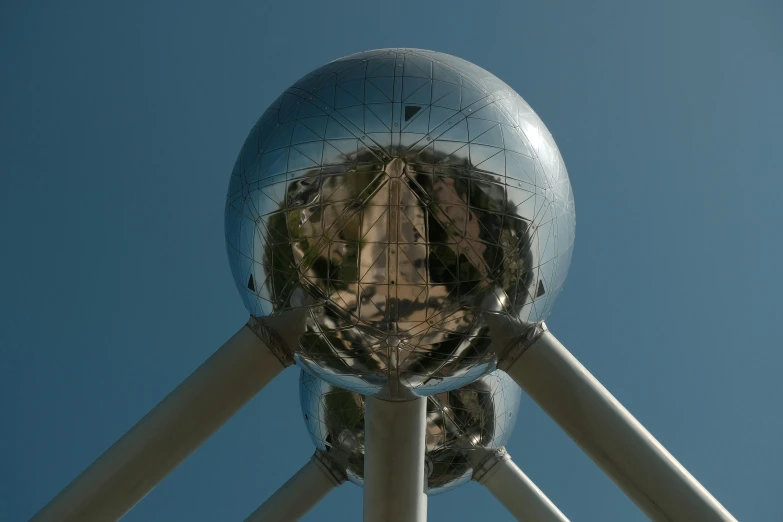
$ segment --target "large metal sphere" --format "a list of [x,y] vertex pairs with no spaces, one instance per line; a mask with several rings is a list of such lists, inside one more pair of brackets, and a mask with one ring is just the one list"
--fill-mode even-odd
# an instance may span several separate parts
[[[426,463],[428,472],[427,487],[430,495],[452,489],[472,479],[474,461],[481,457],[470,455],[478,450],[493,450],[505,446],[514,427],[519,408],[521,390],[505,372],[495,371],[461,388],[428,397],[427,404]],[[330,455],[335,462],[343,466],[350,481],[361,486],[363,482],[364,454],[364,418],[365,396],[336,387],[302,370],[300,378],[300,400],[307,429],[316,447]]]
[[351,55],[328,64],[303,77],[277,99],[254,126],[239,155],[229,184],[225,220],[228,255],[235,280],[249,313],[261,317],[300,307],[309,308],[307,329],[295,350],[296,362],[333,384],[363,393],[397,398],[434,394],[459,387],[495,368],[483,312],[496,312],[524,323],[538,323],[547,316],[567,274],[574,238],[574,205],[566,167],[549,132],[527,103],[506,84],[480,67],[446,54],[414,49],[385,49]]

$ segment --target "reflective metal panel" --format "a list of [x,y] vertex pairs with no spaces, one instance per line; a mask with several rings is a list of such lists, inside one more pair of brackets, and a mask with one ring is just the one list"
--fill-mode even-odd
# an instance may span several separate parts
[[253,316],[273,315],[290,308],[308,307],[308,326],[295,351],[296,362],[332,384],[359,392],[398,398],[439,393],[461,386],[492,370],[495,362],[482,312],[493,311],[530,325],[546,318],[567,274],[574,238],[574,204],[566,168],[550,133],[526,102],[507,85],[480,67],[446,54],[414,49],[385,49],[351,55],[325,65],[297,81],[269,107],[251,131],[237,159],[228,190],[225,226],[230,265],[245,305]]
[[[430,396],[427,401],[426,465],[428,472],[428,494],[432,495],[455,488],[471,479],[476,458],[471,458],[478,448],[491,450],[504,447],[514,427],[519,408],[521,390],[505,372],[495,371],[459,389]],[[357,393],[338,388],[302,370],[300,378],[300,399],[307,428],[316,447],[325,452],[336,462],[344,466],[349,480],[360,486],[363,482],[364,436],[364,417],[365,397]]]

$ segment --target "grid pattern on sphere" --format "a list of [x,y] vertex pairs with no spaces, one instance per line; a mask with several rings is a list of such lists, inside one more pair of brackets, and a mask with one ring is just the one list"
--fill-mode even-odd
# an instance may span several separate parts
[[565,279],[573,245],[574,207],[566,169],[551,135],[523,99],[499,79],[469,62],[444,54],[412,49],[391,49],[360,53],[332,62],[299,80],[269,107],[249,135],[232,174],[226,206],[226,236],[232,270],[248,311],[259,317],[293,307],[310,306],[312,317],[297,349],[297,362],[337,385],[370,394],[403,395],[406,390],[425,395],[453,389],[492,369],[494,362],[482,311],[508,314],[527,324],[544,320]]
[[[471,454],[479,450],[494,450],[505,446],[514,428],[522,391],[504,372],[495,371],[462,388],[428,397],[427,408],[426,455],[432,470],[427,480],[428,495],[432,495],[453,489],[471,479],[473,472],[473,462],[480,459],[473,458]],[[350,481],[361,486],[363,481],[364,437],[364,416],[365,398],[359,394],[336,387],[302,370],[300,377],[300,398],[302,411],[309,434],[316,447],[344,466]]]

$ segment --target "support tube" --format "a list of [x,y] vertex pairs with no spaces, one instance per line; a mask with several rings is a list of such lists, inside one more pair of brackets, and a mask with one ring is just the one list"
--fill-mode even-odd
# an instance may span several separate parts
[[385,401],[369,396],[366,402],[365,423],[364,491],[363,500],[364,522],[426,522],[427,512],[427,498],[425,492],[425,472],[426,398],[418,398],[407,401]]
[[299,520],[324,498],[329,492],[345,481],[345,474],[336,468],[329,458],[318,449],[315,455],[290,479],[245,520],[245,522],[294,522]]
[[518,522],[570,522],[552,502],[526,475],[511,459],[505,451],[500,451],[487,459],[474,475],[474,480],[487,488],[490,492],[509,512]]
[[552,334],[545,330],[514,361],[500,361],[508,373],[530,396],[626,494],[654,522],[737,522],[734,517],[650,434]]
[[[118,520],[148,493],[170,472],[267,384],[284,369],[284,364],[270,348],[272,343],[262,341],[257,324],[253,330],[246,324],[207,360],[32,518],[30,522],[112,522]],[[267,341],[274,340],[274,334],[269,334]]]

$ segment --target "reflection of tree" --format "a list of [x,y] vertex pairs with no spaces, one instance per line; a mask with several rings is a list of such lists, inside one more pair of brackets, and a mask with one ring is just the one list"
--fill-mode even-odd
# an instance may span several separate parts
[[[389,217],[389,177],[383,173],[384,165],[372,151],[360,147],[358,153],[343,155],[341,164],[307,171],[287,185],[286,204],[268,218],[264,260],[275,310],[288,307],[291,294],[298,286],[321,308],[310,331],[301,337],[300,356],[339,374],[362,375],[367,381],[380,383],[392,365],[400,370],[410,385],[417,386],[437,378],[462,374],[488,358],[489,341],[485,326],[477,313],[483,298],[495,288],[503,289],[508,299],[498,305],[513,315],[529,304],[536,282],[537,253],[532,250],[530,222],[517,216],[495,176],[460,166],[438,165],[444,158],[428,151],[406,165],[400,203],[414,208],[423,221],[420,229],[402,216]],[[400,260],[412,266],[405,272],[399,266],[387,267],[388,221],[410,245],[425,245],[424,254],[409,260],[398,253]],[[401,348],[392,362],[391,349],[382,344],[389,331],[410,336],[410,343]],[[404,273],[424,273],[424,282],[406,281]],[[393,303],[396,314],[389,315]]]
[[266,246],[263,262],[267,274],[270,274],[269,283],[271,297],[277,310],[286,306],[291,293],[298,282],[298,274],[295,269],[293,252],[289,247],[288,233],[286,219],[284,213],[271,214],[268,223],[268,233],[265,238]]
[[364,460],[364,400],[361,395],[338,388],[329,386],[329,391],[323,395],[324,406],[323,418],[326,428],[326,438],[327,450],[337,462],[343,463],[351,472],[358,476],[363,476]]

